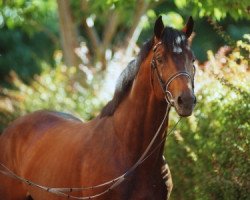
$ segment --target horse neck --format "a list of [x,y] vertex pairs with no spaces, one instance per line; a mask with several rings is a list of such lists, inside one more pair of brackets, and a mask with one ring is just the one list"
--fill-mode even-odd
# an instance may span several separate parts
[[[147,59],[141,64],[140,69],[134,81],[129,93],[118,108],[114,115],[114,122],[117,136],[120,138],[124,145],[126,151],[135,161],[140,156],[147,147],[150,142],[154,136],[163,119],[166,112],[166,108],[167,106],[166,102],[160,101],[156,98],[154,91],[152,87],[151,78],[151,59],[152,55],[149,55]],[[154,146],[159,144],[164,134],[164,131],[166,127],[166,122],[162,127],[161,131],[154,144]],[[163,148],[159,148],[162,149],[156,152],[157,155],[151,156],[155,159],[161,159],[163,152]]]

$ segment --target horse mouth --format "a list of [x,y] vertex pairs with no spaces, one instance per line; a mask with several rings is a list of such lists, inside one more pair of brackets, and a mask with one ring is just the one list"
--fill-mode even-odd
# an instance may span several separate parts
[[177,113],[180,117],[187,117],[192,115],[194,107],[195,107],[195,104],[184,106],[186,107],[181,107],[175,104],[175,106],[174,106]]

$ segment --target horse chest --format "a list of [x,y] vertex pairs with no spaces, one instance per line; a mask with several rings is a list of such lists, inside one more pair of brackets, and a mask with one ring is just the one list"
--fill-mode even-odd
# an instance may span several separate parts
[[132,190],[131,200],[141,200],[139,199],[148,200],[165,200],[167,195],[166,187],[164,183],[165,182],[158,178],[155,178],[157,179],[151,178],[151,180],[146,180],[142,182],[143,181],[138,181],[135,186]]
[[122,199],[131,200],[166,200],[167,194],[166,196],[165,188],[161,187],[159,187],[156,185],[150,185],[150,186],[143,188],[133,188],[129,191],[128,192],[130,195]]
[[165,184],[163,180],[160,178],[153,177],[148,175],[148,176],[142,179],[138,177],[135,177],[128,180],[123,184],[115,191],[114,191],[111,199],[114,200],[118,199],[121,200],[166,200],[167,196],[167,189]]

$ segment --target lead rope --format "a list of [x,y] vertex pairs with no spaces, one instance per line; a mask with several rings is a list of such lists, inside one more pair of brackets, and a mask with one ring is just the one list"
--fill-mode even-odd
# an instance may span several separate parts
[[[68,198],[81,200],[92,199],[96,198],[103,195],[107,193],[122,183],[131,173],[149,157],[155,152],[155,150],[159,148],[162,143],[163,143],[167,136],[171,134],[171,133],[176,127],[180,120],[176,123],[174,127],[170,130],[156,147],[148,154],[148,153],[160,132],[165,122],[169,112],[171,105],[167,104],[167,106],[165,114],[162,121],[157,130],[156,133],[144,152],[135,164],[127,171],[123,174],[111,180],[98,185],[93,186],[89,187],[73,188],[51,188],[44,186],[38,184],[26,179],[19,176],[12,171],[4,165],[1,162],[0,164],[5,170],[6,171],[0,170],[0,172],[3,174],[16,179],[30,186],[33,186],[46,191],[57,195],[60,196]],[[88,190],[98,188],[105,186],[111,184],[112,184],[109,188],[95,195],[90,196],[86,197],[79,197],[67,194],[65,193],[68,192],[79,191],[84,190]]]
[[182,118],[181,116],[169,132],[164,135],[166,136],[164,136],[159,144],[145,157],[144,160],[142,160],[143,163],[144,161],[145,160],[153,154],[161,145],[167,138],[175,129],[181,120]]

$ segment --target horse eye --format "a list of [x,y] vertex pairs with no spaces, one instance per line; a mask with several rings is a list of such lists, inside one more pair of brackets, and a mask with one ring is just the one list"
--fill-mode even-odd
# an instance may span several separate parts
[[157,62],[160,64],[164,63],[163,62],[163,59],[161,58],[157,58]]

